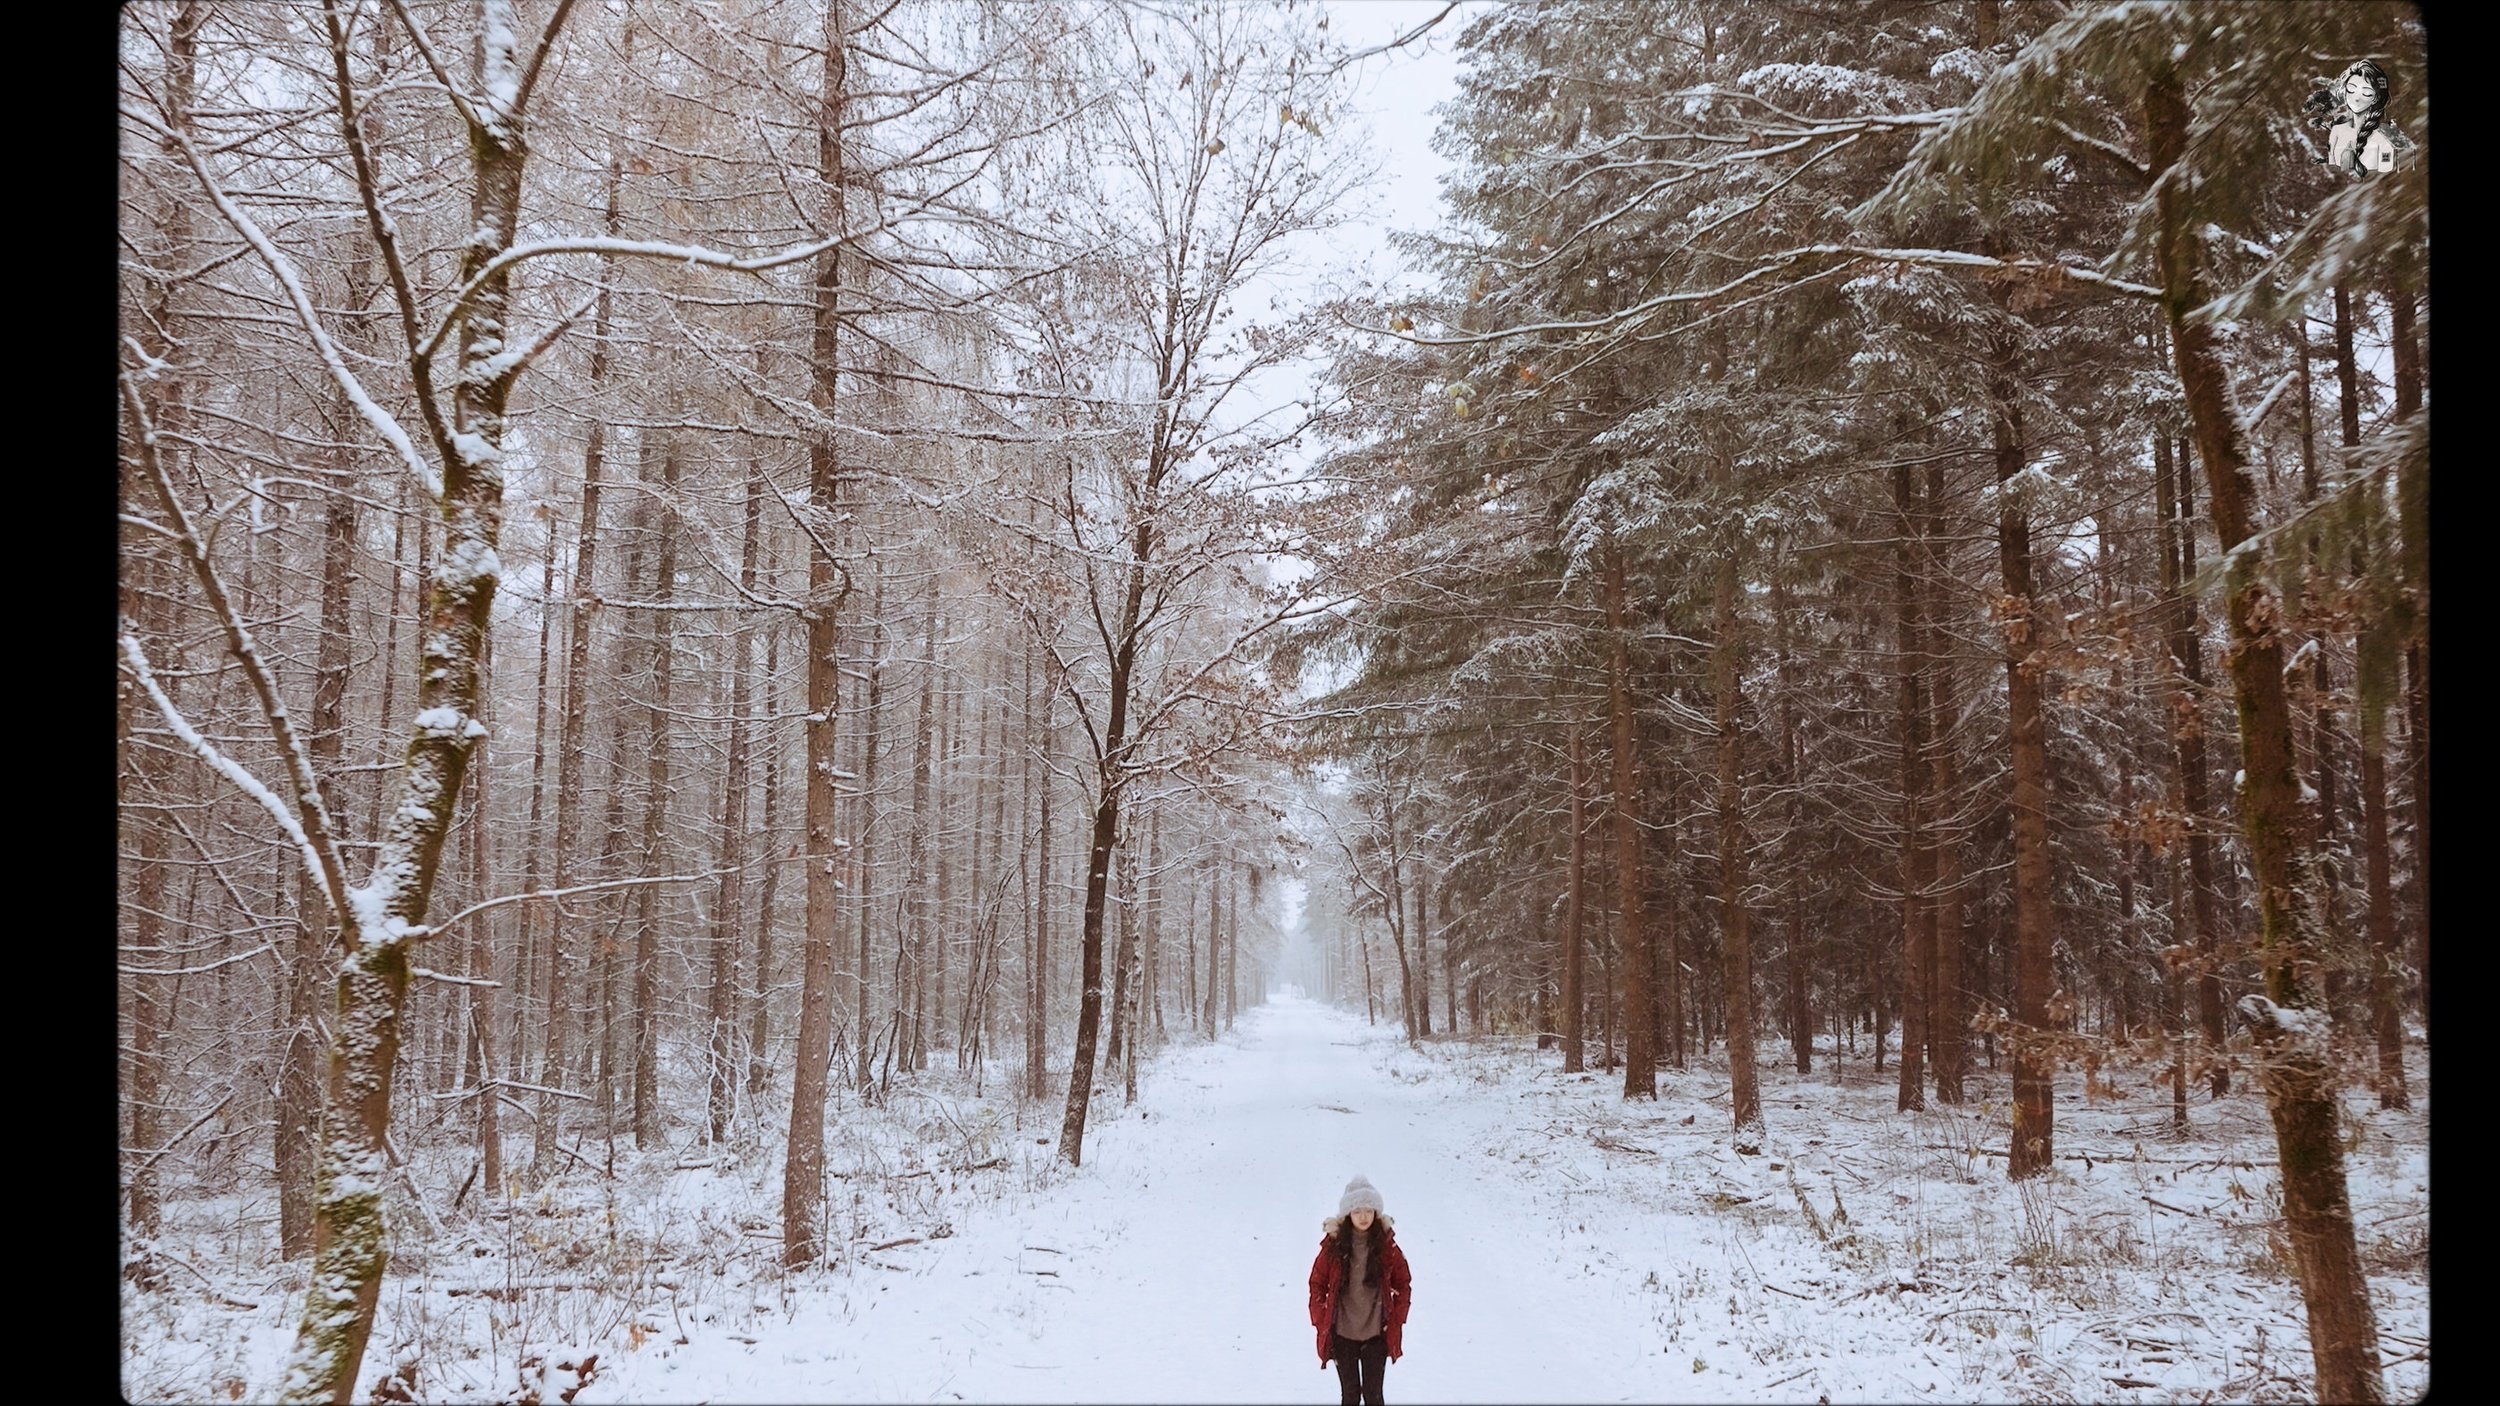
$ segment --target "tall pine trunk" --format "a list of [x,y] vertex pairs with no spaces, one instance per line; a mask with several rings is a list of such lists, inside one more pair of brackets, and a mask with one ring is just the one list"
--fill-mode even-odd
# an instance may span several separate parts
[[[722,791],[722,816],[718,866],[721,870],[710,943],[706,1007],[706,1101],[708,1134],[714,1143],[726,1139],[736,1096],[737,941],[742,917],[748,837],[752,735],[748,718],[752,689],[750,634],[742,620],[733,624],[731,633],[729,723]],[[763,493],[762,458],[759,454],[750,463],[745,495],[739,584],[743,594],[752,598],[756,590]]]
[[[2308,978],[2322,954],[2311,844],[2315,830],[2294,764],[2290,705],[2283,682],[2281,605],[2250,556],[2232,565],[2225,583],[2233,648],[2229,662],[2238,709],[2244,779],[2239,802],[2258,899],[2267,992],[2241,1002],[2255,1033],[2260,1071],[2276,1133],[2287,1225],[2297,1255],[2319,1400],[2376,1403],[2384,1398],[2374,1314],[2358,1254],[2346,1185],[2335,1075]],[[2155,256],[2180,384],[2206,479],[2218,546],[2227,554],[2255,533],[2254,498],[2238,414],[2231,405],[2227,372],[2212,327],[2194,316],[2206,299],[2197,240],[2169,175],[2187,151],[2190,115],[2183,79],[2174,67],[2157,66],[2144,95],[2155,202]]]
[[[650,652],[652,657],[641,860],[646,876],[668,872],[663,853],[671,795],[671,722],[674,669],[674,594],[678,544],[676,492],[682,470],[678,436],[664,431],[656,508],[659,530],[653,582]],[[638,1149],[652,1150],[664,1142],[659,1101],[659,887],[648,883],[635,889],[634,992],[632,1084],[632,1126]]]
[[[830,432],[809,438],[810,508],[821,528],[810,533],[806,677],[804,843],[806,872],[800,1010],[783,1186],[783,1261],[791,1269],[811,1265],[821,1257],[825,1103],[828,1095],[833,1027],[834,961],[841,909],[837,856],[837,744],[840,703],[840,607],[849,590],[849,574],[830,554],[824,535],[835,520],[841,478]],[[830,231],[847,228],[847,178],[842,141],[849,50],[845,0],[830,0],[826,9],[817,130],[819,171],[825,193],[823,224]],[[842,309],[842,246],[820,253],[813,281],[810,407],[829,424],[835,418]]]
[[[2034,593],[2028,517],[2018,495],[2008,491],[2000,504],[1998,525],[2011,761],[2016,943],[2013,1120],[2008,1175],[2021,1180],[2053,1166],[2053,1057],[2047,1047],[2054,942],[2047,818],[2049,784],[2040,663],[2035,655],[2038,608]],[[1999,350],[2005,359],[1991,384],[1993,445],[1998,484],[2007,485],[2023,468],[2022,420],[2008,347]]]
[[1561,1003],[1561,1023],[1565,1072],[1580,1072],[1584,1069],[1584,973],[1585,955],[1584,924],[1584,881],[1587,825],[1585,809],[1585,779],[1581,728],[1576,721],[1569,724],[1568,747],[1571,833],[1568,864]]
[[1630,686],[1630,664],[1625,603],[1625,570],[1620,545],[1609,542],[1603,566],[1604,605],[1610,644],[1609,703],[1612,720],[1614,803],[1620,933],[1619,960],[1625,1059],[1624,1097],[1655,1099],[1655,1044],[1648,989],[1649,939],[1644,919],[1635,724]]
[[1714,610],[1717,753],[1725,1042],[1731,1075],[1732,1147],[1742,1156],[1760,1152],[1765,1132],[1758,1090],[1752,995],[1751,913],[1747,887],[1748,840],[1742,777],[1744,728],[1742,686],[1743,653],[1736,605],[1739,577],[1735,546],[1726,547],[1717,568]]
[[1898,652],[1899,767],[1901,776],[1900,845],[1903,1027],[1896,1102],[1898,1112],[1924,1108],[1925,1054],[1935,940],[1930,894],[1932,861],[1926,834],[1929,808],[1924,795],[1930,775],[1925,739],[1929,720],[1917,561],[1922,515],[1916,510],[1913,468],[1906,458],[1897,458],[1892,467],[1892,487],[1898,535],[1894,563],[1895,609]]
[[1944,818],[1952,813],[1961,782],[1953,729],[1958,713],[1952,677],[1943,647],[1946,633],[1939,614],[1948,597],[1941,516],[1945,493],[1943,461],[1928,464],[1921,518],[1924,550],[1919,584],[1926,595],[1920,618],[1931,721],[1927,737],[1931,773],[1926,793],[1930,807],[1931,897],[1928,914],[1933,960],[1927,1039],[1933,1082],[1939,1102],[1954,1106],[1963,1103],[1969,1017],[1964,986],[1964,955],[1968,941],[1961,836]]

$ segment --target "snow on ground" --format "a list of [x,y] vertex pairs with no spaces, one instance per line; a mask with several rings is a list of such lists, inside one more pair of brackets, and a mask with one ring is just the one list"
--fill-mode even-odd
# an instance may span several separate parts
[[[2308,1372],[2297,1295],[2253,1225],[2266,1219],[2263,1169],[2147,1139],[2144,1162],[2073,1164],[2027,1193],[1971,1148],[2003,1140],[2001,1108],[1903,1118],[1883,1113],[1890,1087],[1862,1070],[1851,1088],[1763,1071],[1773,1137],[1767,1156],[1741,1159],[1726,1148],[1724,1076],[1670,1072],[1658,1106],[1626,1109],[1612,1076],[1563,1077],[1555,1055],[1442,1042],[1416,1052],[1381,1028],[1305,1000],[1283,999],[1246,1014],[1235,1036],[1168,1056],[1145,1077],[1138,1107],[1091,1132],[1086,1167],[968,1213],[950,1235],[873,1256],[880,1269],[796,1298],[789,1319],[752,1344],[716,1331],[634,1353],[579,1400],[1326,1401],[1336,1385],[1312,1352],[1304,1285],[1323,1217],[1357,1170],[1380,1186],[1415,1273],[1415,1306],[1390,1392],[1423,1401],[1857,1400],[2299,1398]],[[2381,1136],[2358,1157],[2365,1221],[2427,1206],[2423,1157]],[[2120,1112],[2061,1106],[2063,1146],[2134,1153],[2125,1119],[2158,1122],[2156,1106]],[[2383,1328],[2426,1341],[2427,1296],[2419,1275],[2378,1281]],[[2263,1121],[2223,1128],[2229,1147],[2262,1156]],[[2426,1360],[2390,1371],[2400,1400],[2427,1385]],[[1800,1189],[1832,1238],[1819,1239],[1797,1203]]]
[[[419,1399],[513,1399],[515,1378],[576,1401],[1327,1401],[1337,1388],[1314,1354],[1304,1287],[1323,1219],[1356,1171],[1378,1184],[1415,1272],[1415,1308],[1387,1390],[1408,1401],[2306,1400],[2309,1366],[2296,1286],[2285,1273],[2270,1133],[2254,1093],[2191,1103],[2192,1134],[2172,1143],[2158,1091],[2087,1104],[2076,1077],[2059,1089],[2059,1170],[2022,1188],[2003,1179],[2004,1076],[1977,1071],[1965,1109],[1893,1114],[1893,1074],[1821,1054],[1811,1077],[1765,1065],[1766,1155],[1730,1151],[1723,1054],[1663,1074],[1656,1105],[1625,1105],[1618,1074],[1562,1075],[1558,1055],[1504,1039],[1402,1043],[1393,1030],[1308,1001],[1280,997],[1216,1043],[1176,1046],[1143,1067],[1137,1105],[1098,1095],[1082,1170],[1054,1158],[1055,1111],[950,1095],[944,1078],[831,1120],[833,1269],[792,1276],[775,1268],[779,1156],[619,1155],[618,1173],[524,1201],[451,1253],[391,1277],[360,1400],[402,1359]],[[2356,1208],[2397,1400],[2428,1386],[2426,1114],[2382,1114],[2358,1091],[2347,1100]],[[124,1389],[135,1399],[265,1398],[293,1304],[264,1291],[255,1314],[216,1303],[199,1269],[125,1309]],[[476,1290],[511,1283],[542,1287],[493,1299]]]

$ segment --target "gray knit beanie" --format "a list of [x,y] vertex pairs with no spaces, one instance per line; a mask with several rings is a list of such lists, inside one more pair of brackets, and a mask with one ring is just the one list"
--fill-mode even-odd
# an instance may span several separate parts
[[1365,1176],[1358,1174],[1347,1185],[1341,1197],[1338,1215],[1347,1216],[1357,1209],[1367,1208],[1378,1214],[1384,1210],[1381,1194]]

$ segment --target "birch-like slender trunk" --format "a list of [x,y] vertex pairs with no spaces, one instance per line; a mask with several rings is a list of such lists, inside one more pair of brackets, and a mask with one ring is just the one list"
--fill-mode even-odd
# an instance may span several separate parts
[[1055,690],[1043,687],[1037,737],[1033,667],[1028,655],[1024,683],[1026,737],[1023,788],[1035,819],[1024,850],[1034,852],[1032,880],[1026,884],[1028,914],[1024,1001],[1025,1049],[1025,1097],[1036,1100],[1047,1096],[1047,1048],[1046,1041],[1048,933],[1051,812],[1051,779],[1045,765],[1051,743]]
[[786,866],[773,850],[779,831],[782,766],[772,723],[774,696],[773,681],[778,680],[779,631],[767,633],[764,670],[765,692],[763,807],[760,828],[764,852],[772,858],[764,867],[757,906],[746,1085],[750,1094],[760,1094],[770,1087],[773,1065],[769,1055],[772,979],[774,962],[776,902]]
[[[742,621],[733,625],[730,652],[731,683],[718,867],[721,871],[710,944],[706,1010],[707,1108],[709,1136],[714,1143],[725,1140],[736,1101],[736,945],[741,922],[747,854],[752,735],[748,715],[751,704],[750,636]],[[739,578],[741,591],[750,598],[756,591],[764,483],[761,455],[750,461],[745,497]]]
[[[593,667],[603,478],[606,450],[605,419],[595,411],[589,415],[583,448],[580,517],[568,586],[566,658],[558,771],[553,865],[556,889],[570,889],[582,882],[578,853],[583,814],[593,799],[586,788],[590,698],[597,681]],[[559,1086],[566,1066],[567,1007],[573,1000],[581,956],[590,952],[590,935],[557,904],[548,908],[540,1080],[547,1089]],[[587,382],[594,406],[609,380],[613,312],[612,259],[603,270],[590,327]],[[562,1099],[549,1092],[539,1096],[533,1146],[533,1176],[542,1182],[558,1173]],[[612,143],[604,177],[603,233],[612,239],[621,235],[622,147]],[[629,13],[620,41],[623,62],[630,63],[634,30]]]
[[[846,869],[857,876],[854,891],[856,968],[853,974],[855,1057],[854,1083],[864,1099],[872,1095],[875,1044],[870,1037],[870,1002],[876,922],[877,843],[881,837],[880,767],[883,758],[885,666],[888,644],[883,621],[885,574],[881,565],[875,571],[870,604],[863,721],[859,731],[860,769],[854,828],[856,844]],[[898,921],[894,926],[896,948],[891,966],[892,988],[888,1006],[890,1022],[899,1022],[909,1007],[908,990],[911,974],[908,924]],[[908,1035],[898,1024],[889,1024],[889,1046]]]
[[[671,800],[671,725],[674,670],[674,602],[678,552],[677,490],[681,474],[681,453],[677,434],[664,431],[658,456],[660,472],[653,511],[658,520],[656,563],[652,576],[650,656],[652,661],[646,742],[645,798],[640,853],[644,874],[665,874],[664,841]],[[645,884],[634,891],[632,1127],[638,1149],[653,1150],[665,1140],[659,1101],[659,887]]]

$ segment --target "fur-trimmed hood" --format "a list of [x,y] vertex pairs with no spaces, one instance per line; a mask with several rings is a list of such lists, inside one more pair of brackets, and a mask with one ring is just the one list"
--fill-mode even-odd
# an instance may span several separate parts
[[[1334,1353],[1333,1335],[1343,1278],[1350,1268],[1350,1247],[1340,1234],[1343,1216],[1323,1222],[1323,1234],[1309,1275],[1309,1319],[1314,1329],[1318,1360],[1325,1365]],[[1379,1214],[1375,1228],[1382,1233],[1377,1265],[1382,1329],[1388,1358],[1395,1362],[1402,1354],[1402,1331],[1411,1305],[1412,1279],[1410,1268],[1386,1214]]]
[[[1323,1220],[1323,1236],[1329,1238],[1334,1238],[1339,1234],[1343,1225],[1350,1217],[1331,1216]],[[1385,1212],[1376,1212],[1376,1220],[1394,1235],[1394,1219]]]

